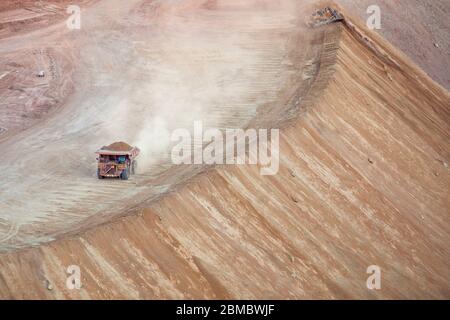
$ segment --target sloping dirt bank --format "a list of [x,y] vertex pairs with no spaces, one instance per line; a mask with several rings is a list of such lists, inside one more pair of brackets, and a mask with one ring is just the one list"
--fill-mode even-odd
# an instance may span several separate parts
[[[13,56],[33,46],[39,47],[45,39],[47,47],[59,46],[58,52],[69,60],[73,74],[67,80],[75,90],[54,112],[19,132],[8,131],[0,137],[2,183],[0,198],[0,252],[41,244],[94,227],[128,211],[169,191],[204,168],[177,167],[170,160],[170,135],[177,128],[192,130],[194,120],[202,120],[205,127],[222,128],[244,128],[251,121],[269,115],[266,119],[272,126],[285,112],[292,95],[304,95],[315,78],[318,54],[323,44],[322,31],[306,32],[302,7],[297,1],[285,0],[279,2],[261,1],[243,3],[239,0],[218,2],[214,8],[204,8],[202,0],[176,1],[109,0],[97,2],[83,12],[82,30],[74,31],[53,26],[58,32],[47,30],[0,40],[0,52]],[[141,149],[138,174],[126,181],[96,179],[95,150],[114,141],[124,141]],[[5,121],[22,119],[22,113],[11,103],[32,104],[33,95],[21,96],[16,90],[8,93],[5,112],[10,116]],[[31,83],[30,92],[41,93]],[[69,75],[62,69],[61,75]]]
[[[354,298],[450,298],[449,206],[450,180],[448,169],[450,158],[450,96],[444,89],[433,82],[390,45],[372,33],[353,29],[354,25],[347,23],[324,27],[338,36],[333,43],[324,42],[325,53],[318,56],[319,73],[307,96],[302,114],[282,129],[280,144],[280,172],[272,177],[262,177],[257,166],[222,166],[206,172],[179,189],[135,214],[85,232],[81,235],[39,247],[0,255],[0,296],[4,298]],[[382,290],[368,291],[366,268],[376,264],[382,269]],[[68,265],[80,265],[83,287],[79,290],[67,290],[66,284]],[[331,57],[332,65],[321,64],[321,58]]]

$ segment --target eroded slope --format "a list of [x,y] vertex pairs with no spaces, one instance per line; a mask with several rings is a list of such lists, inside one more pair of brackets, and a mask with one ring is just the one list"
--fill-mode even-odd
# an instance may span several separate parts
[[[332,35],[337,31],[340,37],[324,43],[328,53],[320,56],[335,64],[323,64],[302,108],[303,113],[281,131],[280,173],[272,177],[262,177],[255,166],[220,167],[198,176],[190,183],[133,215],[94,229],[78,236],[41,247],[0,255],[0,296],[5,297],[29,298],[329,298],[449,298],[450,264],[450,227],[448,223],[450,182],[448,167],[450,156],[450,97],[444,89],[434,83],[393,48],[375,35],[353,29],[353,24],[326,26]],[[73,263],[81,267],[83,286],[81,290],[67,291],[65,268]],[[371,291],[366,288],[366,267],[377,264],[383,271],[382,291]],[[293,99],[288,107],[297,108]],[[330,79],[330,67],[336,71]]]

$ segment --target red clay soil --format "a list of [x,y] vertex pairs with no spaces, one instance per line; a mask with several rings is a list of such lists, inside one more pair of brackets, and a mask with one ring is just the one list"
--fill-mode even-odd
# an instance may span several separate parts
[[115,142],[107,146],[102,147],[102,150],[119,151],[128,151],[132,150],[133,147],[128,144],[124,142]]

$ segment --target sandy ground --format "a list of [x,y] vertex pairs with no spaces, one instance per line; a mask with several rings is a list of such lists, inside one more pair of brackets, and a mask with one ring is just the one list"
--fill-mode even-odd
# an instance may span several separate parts
[[[0,250],[5,251],[40,245],[65,235],[74,235],[129,212],[146,209],[143,228],[135,219],[91,230],[87,236],[1,256],[0,292],[3,296],[26,297],[20,286],[14,287],[13,274],[18,261],[27,261],[20,271],[30,275],[38,297],[73,297],[61,287],[52,292],[45,291],[45,282],[58,284],[60,260],[69,261],[64,248],[85,257],[75,261],[89,269],[88,287],[76,297],[237,297],[241,298],[374,297],[359,287],[359,277],[347,281],[345,276],[362,268],[372,259],[391,266],[390,287],[380,297],[448,297],[449,253],[445,246],[450,236],[447,223],[449,182],[445,166],[449,161],[449,94],[421,73],[400,53],[393,64],[359,44],[347,30],[340,40],[340,31],[331,28],[312,31],[305,28],[306,4],[295,1],[124,1],[114,0],[94,2],[84,8],[82,30],[70,32],[58,18],[51,23],[11,5],[14,14],[0,16],[0,21],[10,27],[11,18],[45,24],[45,28],[12,28],[0,38],[1,69],[0,76],[0,136],[2,184],[0,210]],[[259,180],[252,168],[214,171],[200,176],[200,182],[180,186],[205,167],[173,167],[167,159],[168,135],[174,128],[191,128],[194,120],[201,119],[209,127],[277,126],[281,120],[292,119],[309,109],[306,116],[283,134],[289,153],[283,156],[283,172],[277,180]],[[95,180],[95,149],[116,140],[125,140],[143,149],[139,174],[129,181]],[[440,47],[423,55],[408,40],[397,43],[445,87],[448,78],[444,27],[436,35]],[[429,11],[440,15],[448,9],[442,4],[432,7],[390,7],[389,12],[402,20],[387,19],[381,32],[398,40],[403,34],[395,32],[409,11],[414,13],[419,25],[430,23]],[[127,276],[113,256],[120,254],[136,262],[137,278]],[[124,276],[122,287],[103,286],[98,277]],[[414,292],[410,277],[420,274],[419,288]],[[431,27],[412,31],[417,37],[424,38]],[[152,280],[139,289],[135,283],[151,275]],[[236,265],[224,262],[237,254],[242,261]],[[251,277],[246,277],[256,270],[243,267],[255,263],[261,268]],[[154,203],[155,197],[173,190],[172,195]],[[145,241],[157,247],[140,253]],[[334,269],[331,280],[323,276],[330,265]],[[34,74],[43,68],[48,76],[39,79]],[[111,244],[116,229],[121,241]],[[378,240],[383,250],[368,244]],[[239,220],[251,221],[248,226],[239,226]],[[134,232],[145,240],[128,238]],[[292,278],[299,280],[299,287],[292,287]],[[314,277],[318,285],[306,283]],[[310,252],[320,251],[316,260]],[[421,245],[412,240],[424,238]],[[173,276],[185,272],[186,278]],[[294,259],[292,268],[285,263]]]
[[[450,185],[447,163],[450,158],[449,134],[450,95],[381,39],[340,25],[322,28],[317,37],[323,45],[318,54],[318,71],[303,104],[304,113],[282,129],[280,174],[264,178],[255,166],[218,167],[198,176],[171,194],[132,215],[90,230],[80,235],[31,249],[0,255],[0,296],[7,298],[32,298],[131,299],[178,298],[299,299],[311,298],[420,299],[427,298],[448,299],[450,272],[448,244],[450,231],[447,223]],[[66,288],[67,265],[80,265],[83,285],[79,291]],[[376,264],[382,269],[382,290],[367,290],[367,266]],[[288,104],[289,112],[298,108],[295,94]]]
[[[181,182],[190,173],[182,172],[180,177],[170,171],[170,163],[167,157],[170,133],[175,128],[192,128],[194,120],[201,119],[206,127],[245,127],[255,116],[258,108],[270,105],[283,105],[284,95],[298,87],[307,54],[314,49],[306,35],[302,36],[304,25],[298,14],[300,8],[288,1],[279,4],[262,6],[259,2],[242,5],[239,1],[219,4],[216,10],[202,7],[198,1],[167,5],[163,2],[121,1],[95,3],[83,16],[83,28],[78,32],[72,33],[64,29],[58,33],[44,31],[0,40],[2,53],[22,51],[41,44],[43,36],[49,48],[58,44],[61,55],[76,69],[72,78],[67,80],[75,90],[60,110],[24,131],[6,133],[3,138],[1,171],[5,172],[1,208],[4,231],[10,229],[17,230],[14,237],[4,237],[3,248],[10,248],[48,241],[58,235],[75,229],[89,218],[89,224],[95,222],[95,217],[112,216],[166,191],[175,183]],[[140,174],[127,182],[113,180],[99,181],[95,179],[95,150],[115,140],[126,141],[141,148]],[[5,102],[10,112],[13,97],[10,92]],[[37,98],[41,92],[29,92],[28,99]],[[151,14],[152,19],[150,23],[143,20]],[[68,78],[71,73],[59,72]]]

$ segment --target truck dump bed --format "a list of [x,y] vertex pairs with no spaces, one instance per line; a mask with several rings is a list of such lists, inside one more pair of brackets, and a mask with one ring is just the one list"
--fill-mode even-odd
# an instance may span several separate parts
[[136,147],[133,147],[128,144],[124,142],[116,142],[112,144],[107,146],[104,146],[96,152],[96,154],[107,155],[127,155],[133,158],[137,157],[140,152],[140,149]]

